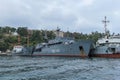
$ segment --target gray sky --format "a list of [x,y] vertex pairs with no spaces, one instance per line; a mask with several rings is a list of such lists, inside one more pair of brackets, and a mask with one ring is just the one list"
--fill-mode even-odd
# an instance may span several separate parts
[[104,32],[104,27],[102,22],[101,22],[104,18],[104,16],[107,16],[107,18],[110,22],[107,27],[110,31],[111,33],[116,32],[114,33],[119,33],[120,29],[120,0],[0,0],[0,26],[6,26],[19,27],[24,26],[22,27],[27,27],[30,29],[40,29],[55,30],[57,26],[61,28],[63,31],[67,31],[68,30],[72,32],[77,32],[90,33],[93,31]]

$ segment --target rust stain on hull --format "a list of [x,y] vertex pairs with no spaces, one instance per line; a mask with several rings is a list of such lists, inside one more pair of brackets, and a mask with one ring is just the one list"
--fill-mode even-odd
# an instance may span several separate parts
[[105,58],[120,58],[120,53],[117,53],[113,54],[96,54],[92,55],[92,57],[96,57]]

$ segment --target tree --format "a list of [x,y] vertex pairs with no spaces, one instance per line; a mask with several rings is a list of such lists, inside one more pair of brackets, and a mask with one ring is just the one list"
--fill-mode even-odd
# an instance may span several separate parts
[[4,52],[9,48],[8,44],[4,43],[5,42],[0,42],[0,51],[4,51]]
[[11,32],[15,32],[16,30],[16,28],[11,28]]
[[44,41],[44,39],[41,31],[37,30],[33,31],[33,34],[31,35],[30,42],[34,42],[34,44],[40,43]]
[[[52,39],[55,38],[55,33],[54,35],[53,31],[47,31],[47,35],[48,39]],[[43,34],[45,34],[44,32]]]
[[17,29],[17,33],[21,36],[22,36],[26,37],[28,34],[27,27],[20,27]]
[[17,43],[17,37],[15,36],[8,36],[10,37],[6,37],[4,40],[5,43],[12,43],[10,44],[14,43]]
[[9,34],[11,32],[11,28],[9,26],[5,26],[3,29],[3,33],[5,33]]

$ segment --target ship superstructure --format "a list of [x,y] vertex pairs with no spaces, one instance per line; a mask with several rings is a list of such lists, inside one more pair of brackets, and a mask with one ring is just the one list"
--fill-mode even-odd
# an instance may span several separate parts
[[113,35],[115,34],[111,35],[110,36],[109,32],[106,27],[107,26],[106,23],[110,21],[106,21],[106,16],[104,21],[103,21],[105,24],[105,37],[103,38],[98,39],[98,41],[96,43],[96,47],[94,52],[94,56],[97,57],[114,57],[112,58],[116,57],[120,57],[120,35]]

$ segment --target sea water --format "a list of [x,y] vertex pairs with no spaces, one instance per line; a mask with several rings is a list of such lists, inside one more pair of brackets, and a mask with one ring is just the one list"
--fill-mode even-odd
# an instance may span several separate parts
[[0,59],[0,80],[120,80],[120,59],[114,59],[96,58],[82,58],[70,57],[72,58],[66,57],[28,57],[10,56],[1,56]]

